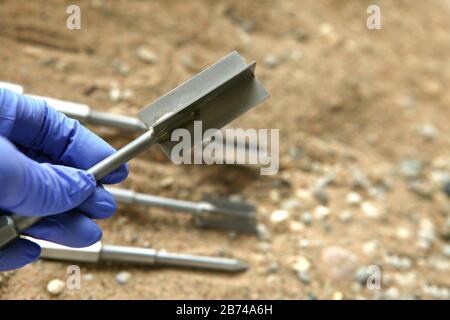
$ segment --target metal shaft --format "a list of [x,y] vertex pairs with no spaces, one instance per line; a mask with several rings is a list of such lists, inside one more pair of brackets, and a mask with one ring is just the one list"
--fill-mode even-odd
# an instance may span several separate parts
[[111,193],[118,202],[126,203],[131,204],[139,204],[153,207],[157,207],[169,209],[174,210],[178,210],[191,213],[199,213],[204,211],[208,209],[208,203],[199,202],[201,203],[172,199],[140,193],[135,192],[131,190],[115,188],[107,187],[105,188]]
[[99,242],[87,248],[72,248],[52,243],[47,241],[34,239],[28,237],[26,238],[38,244],[42,249],[41,258],[46,259],[64,261],[89,262],[94,263],[101,261],[138,264],[143,265],[160,265],[182,267],[231,272],[241,272],[248,269],[248,265],[240,260],[234,259],[220,258],[208,256],[202,256],[165,252],[147,248],[132,247],[111,245],[103,245]]
[[147,128],[143,122],[136,118],[132,117],[114,114],[93,110],[88,105],[84,104],[37,95],[27,94],[29,96],[38,99],[44,100],[53,108],[69,117],[77,120],[83,123],[114,127],[120,129],[134,132],[135,131],[146,131]]
[[143,134],[117,151],[117,152],[105,159],[98,163],[88,170],[97,180],[99,180],[139,154],[157,142],[158,137],[154,135],[152,128]]
[[105,261],[132,263],[147,265],[161,265],[181,267],[196,268],[212,270],[216,270],[234,272],[246,271],[248,268],[247,264],[239,260],[234,259],[220,258],[208,256],[200,256],[166,252],[153,249],[131,247],[110,245],[103,245],[100,255],[100,260]]
[[[88,171],[98,180],[99,180],[116,169],[121,165],[134,157],[138,154],[157,142],[158,137],[153,134],[153,130],[151,128],[150,130],[128,144],[112,155],[92,167]],[[26,229],[30,227],[42,219],[41,217],[27,217],[20,215],[14,214],[10,216],[0,216],[0,248],[3,248],[19,236]]]

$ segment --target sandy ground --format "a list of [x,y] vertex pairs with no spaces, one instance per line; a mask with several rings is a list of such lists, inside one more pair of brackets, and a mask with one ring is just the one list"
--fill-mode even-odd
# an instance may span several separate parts
[[[155,148],[130,162],[131,174],[123,186],[138,191],[191,200],[199,200],[203,193],[227,196],[237,195],[258,205],[258,220],[269,230],[270,238],[198,229],[187,216],[154,209],[121,206],[114,218],[102,222],[105,243],[151,247],[186,253],[234,257],[249,261],[251,270],[237,275],[164,268],[152,269],[123,265],[82,265],[82,290],[66,290],[54,298],[45,289],[51,279],[65,280],[67,264],[39,261],[20,270],[0,275],[0,298],[5,299],[174,299],[335,298],[450,298],[449,257],[450,203],[440,188],[450,171],[450,92],[444,88],[450,81],[450,4],[449,0],[419,1],[376,1],[382,11],[382,31],[366,29],[367,6],[374,1],[347,0],[275,1],[101,1],[77,1],[82,11],[82,30],[67,30],[65,8],[74,1],[24,1],[2,0],[0,6],[1,80],[23,84],[27,92],[86,103],[99,110],[130,115],[235,48],[249,61],[254,59],[258,62],[257,73],[272,95],[269,100],[233,123],[233,127],[252,128],[280,128],[281,167],[278,175],[261,177],[257,169],[226,166],[174,166]],[[367,289],[361,271],[371,265],[380,266],[382,274],[381,290]],[[94,131],[118,148],[134,136],[110,129],[92,127]],[[151,64],[143,61],[135,54],[141,45],[153,52],[156,58]],[[122,286],[114,279],[120,270],[132,273],[129,282]],[[123,99],[111,99],[111,90],[125,93]],[[276,222],[277,210],[288,217]]]

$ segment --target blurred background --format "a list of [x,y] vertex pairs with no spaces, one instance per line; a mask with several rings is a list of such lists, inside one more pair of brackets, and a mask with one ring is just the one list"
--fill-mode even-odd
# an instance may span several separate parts
[[[27,92],[89,104],[94,109],[132,116],[149,103],[233,50],[238,50],[248,61],[257,60],[257,74],[271,94],[271,98],[233,123],[234,128],[280,128],[280,173],[272,176],[260,176],[257,168],[222,166],[173,166],[155,147],[130,162],[130,178],[121,186],[137,191],[186,200],[199,200],[204,193],[246,200],[258,205],[258,235],[244,235],[196,228],[190,217],[156,209],[122,206],[112,219],[102,222],[105,243],[149,247],[178,252],[239,258],[248,261],[252,267],[246,272],[236,275],[176,269],[138,267],[126,265],[82,265],[82,290],[65,290],[55,298],[68,299],[259,299],[343,299],[450,298],[450,201],[443,191],[443,184],[450,178],[450,94],[446,87],[450,81],[450,1],[362,0],[211,1],[205,0],[108,1],[104,0],[68,1],[24,1],[0,0],[0,80],[22,84]],[[45,287],[50,280],[67,278],[65,263],[39,261],[20,270],[0,274],[0,298],[51,298]],[[89,127],[118,148],[134,136],[111,129]],[[371,3],[381,7],[382,30],[367,30],[367,8]],[[68,30],[66,9],[72,3],[81,7],[81,30]],[[367,266],[380,266],[382,281],[380,289],[367,288]],[[126,284],[116,279],[120,272],[129,274]]]

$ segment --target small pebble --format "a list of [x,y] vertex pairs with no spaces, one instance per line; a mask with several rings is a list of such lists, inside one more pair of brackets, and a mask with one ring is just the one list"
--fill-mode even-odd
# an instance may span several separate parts
[[261,242],[259,246],[260,251],[264,253],[267,253],[271,251],[272,247],[272,245],[270,243],[266,242]]
[[301,207],[300,201],[294,198],[289,198],[281,204],[281,208],[284,210],[289,210],[296,209],[300,207]]
[[94,280],[94,275],[91,273],[85,273],[87,274],[83,274],[82,279],[86,281],[90,281]]
[[438,136],[439,132],[437,128],[431,124],[430,123],[426,123],[417,127],[417,133],[423,137],[424,139],[429,140],[427,141],[433,140]]
[[270,54],[264,58],[264,63],[267,67],[272,69],[277,67],[279,64],[280,60],[276,55],[272,54]]
[[411,268],[413,264],[412,260],[410,258],[406,257],[402,257],[395,255],[385,256],[386,263],[398,270],[407,270]]
[[300,239],[298,243],[300,248],[307,248],[311,246],[311,241],[308,239]]
[[112,87],[109,91],[109,99],[113,102],[117,102],[121,100],[122,95],[120,89],[117,87]]
[[47,290],[50,294],[55,296],[61,294],[65,287],[65,283],[62,280],[58,279],[52,279],[47,285]]
[[372,218],[378,218],[380,215],[380,209],[372,203],[367,201],[366,201],[362,203],[361,208],[362,211],[367,217]]
[[356,192],[352,192],[347,195],[346,199],[347,205],[348,203],[351,207],[352,206],[356,207],[360,205],[362,201],[362,198],[360,194]]
[[303,224],[297,221],[292,221],[291,223],[290,221],[289,227],[290,231],[295,232],[299,232],[303,231],[305,227],[304,226]]
[[314,211],[314,216],[315,214],[316,219],[321,220],[322,220],[328,217],[330,213],[330,211],[328,207],[322,206],[317,206]]
[[443,188],[443,192],[449,197],[450,197],[450,181],[446,183]]
[[333,280],[340,281],[344,281],[349,280],[352,278],[357,267],[357,256],[350,251],[344,248],[337,246],[331,246],[323,249],[322,254],[322,260],[324,264],[327,269],[328,273]]
[[423,165],[421,161],[416,159],[407,159],[400,162],[400,171],[401,175],[405,177],[405,178],[414,179],[419,177],[422,173],[423,169]]
[[123,271],[116,274],[116,280],[119,284],[123,285],[127,283],[128,283],[131,278],[131,274],[129,272]]
[[268,275],[269,274],[274,274],[278,272],[279,268],[278,263],[274,261],[270,263],[266,271]]
[[411,231],[407,228],[401,227],[397,229],[396,233],[396,237],[400,240],[406,240],[411,238]]
[[310,284],[312,279],[309,273],[310,272],[298,272],[297,275],[298,279],[304,284]]
[[317,300],[318,298],[314,293],[310,292],[309,294],[308,292],[307,299],[310,300]]
[[447,257],[448,258],[450,258],[450,245],[444,245],[442,249],[442,251],[443,255]]
[[343,293],[338,291],[336,292],[334,292],[333,295],[333,300],[342,300],[344,297]]
[[420,248],[425,250],[429,250],[432,246],[436,238],[434,230],[434,226],[433,222],[429,219],[422,219],[419,223],[419,229],[417,233],[418,235],[418,241],[417,243]]
[[427,199],[431,199],[433,196],[433,190],[431,186],[425,183],[418,181],[411,181],[408,185],[408,189],[412,192],[422,197]]
[[285,221],[289,218],[289,212],[286,210],[275,210],[271,215],[270,217],[270,221],[273,223],[278,224]]
[[318,188],[313,191],[313,194],[319,203],[323,205],[327,205],[329,202],[329,196],[327,191],[323,188]]
[[365,266],[362,266],[357,269],[355,273],[355,280],[362,285],[365,286],[369,277],[369,275]]
[[264,224],[260,223],[257,226],[257,236],[260,241],[270,241],[271,237],[270,233],[266,226]]
[[363,244],[362,249],[364,253],[368,256],[373,256],[377,251],[379,247],[379,242],[376,240],[371,240],[373,241],[368,241]]
[[304,212],[301,217],[301,221],[306,225],[310,225],[312,223],[313,219],[313,218],[312,214],[308,211],[306,212]]
[[157,62],[158,61],[158,57],[152,50],[145,46],[139,46],[136,50],[136,54],[138,58],[142,61],[146,63],[153,64]]
[[299,273],[304,273],[308,271],[309,271],[311,264],[309,260],[305,257],[303,256],[299,256],[296,260],[293,267],[296,272]]
[[349,211],[344,211],[339,214],[339,219],[342,223],[346,224],[351,222],[353,219],[353,214]]
[[390,287],[385,291],[383,295],[385,299],[391,300],[395,300],[399,298],[400,294],[398,288],[394,287]]

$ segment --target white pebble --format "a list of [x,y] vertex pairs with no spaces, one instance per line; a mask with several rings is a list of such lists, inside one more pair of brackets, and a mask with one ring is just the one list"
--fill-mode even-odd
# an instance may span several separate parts
[[411,238],[411,232],[408,228],[402,227],[401,227],[397,229],[396,233],[396,237],[400,240],[407,240],[407,239]]
[[352,192],[347,195],[346,199],[347,205],[348,203],[351,207],[352,206],[356,207],[360,205],[362,201],[362,198],[360,194],[356,192]]
[[367,201],[366,201],[362,203],[361,208],[362,212],[368,217],[373,218],[377,218],[380,216],[380,212],[379,208],[372,203]]
[[123,271],[116,274],[116,280],[118,283],[123,285],[124,284],[128,283],[131,277],[131,274],[129,272]]
[[304,230],[305,226],[301,223],[297,221],[292,221],[289,225],[290,230],[293,232],[300,232]]
[[322,220],[329,216],[330,210],[328,207],[322,206],[317,206],[314,211],[314,213],[315,217],[319,220]]
[[270,221],[277,224],[282,222],[288,219],[289,215],[288,211],[286,210],[276,210],[271,214],[270,219]]
[[52,295],[56,295],[54,296],[61,294],[64,289],[65,285],[65,284],[62,280],[56,279],[52,279],[47,285],[47,291]]
[[121,100],[122,95],[120,89],[117,87],[112,87],[109,92],[109,97],[112,102],[117,102]]
[[389,287],[384,293],[384,297],[389,300],[393,300],[398,299],[400,295],[399,290],[395,287]]
[[137,47],[136,54],[140,60],[147,63],[152,64],[156,63],[158,60],[158,56],[150,49],[144,46]]
[[369,256],[373,256],[376,252],[379,247],[379,245],[378,241],[374,240],[373,241],[369,241],[364,243],[362,247],[363,252],[367,255]]
[[296,260],[293,267],[296,272],[299,273],[303,273],[307,272],[310,268],[311,264],[309,260],[306,257],[302,256],[301,256],[296,259]]

